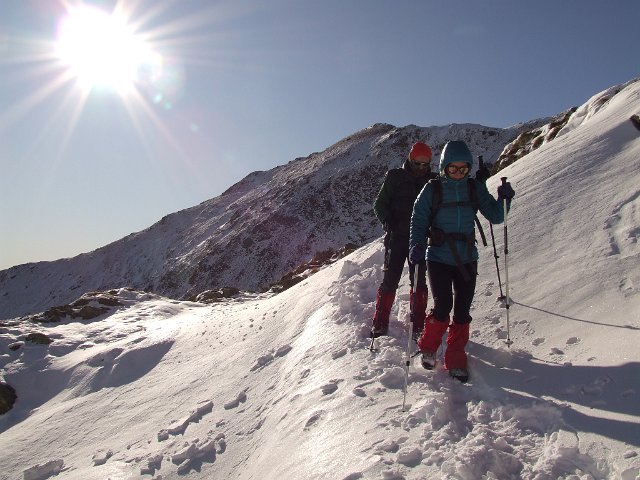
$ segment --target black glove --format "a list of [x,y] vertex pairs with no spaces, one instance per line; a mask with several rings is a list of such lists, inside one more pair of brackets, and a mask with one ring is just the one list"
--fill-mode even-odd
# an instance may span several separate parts
[[485,183],[487,179],[491,176],[491,174],[488,168],[483,165],[479,168],[478,169],[476,173],[475,178],[478,182]]
[[425,261],[425,256],[426,250],[424,246],[419,244],[410,246],[409,257],[409,262],[414,265],[421,263]]
[[499,186],[497,190],[498,196],[498,200],[504,200],[506,199],[510,201],[515,195],[515,192],[509,182],[505,182]]

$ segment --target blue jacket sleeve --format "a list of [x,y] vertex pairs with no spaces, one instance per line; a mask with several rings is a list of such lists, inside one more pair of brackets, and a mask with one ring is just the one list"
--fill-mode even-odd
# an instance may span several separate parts
[[479,210],[486,219],[493,224],[501,224],[504,220],[504,208],[503,203],[495,199],[488,191],[486,185],[480,182],[476,182],[479,206]]
[[427,183],[418,196],[414,204],[410,227],[410,246],[419,245],[426,247],[427,243],[427,232],[429,231],[430,223],[430,218],[432,203],[432,186]]

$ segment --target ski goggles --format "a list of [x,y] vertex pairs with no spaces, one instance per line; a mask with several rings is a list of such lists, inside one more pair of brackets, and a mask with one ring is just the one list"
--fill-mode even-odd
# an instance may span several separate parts
[[458,166],[453,165],[449,164],[446,168],[446,172],[449,174],[454,174],[458,173],[465,174],[469,172],[470,168],[468,165]]

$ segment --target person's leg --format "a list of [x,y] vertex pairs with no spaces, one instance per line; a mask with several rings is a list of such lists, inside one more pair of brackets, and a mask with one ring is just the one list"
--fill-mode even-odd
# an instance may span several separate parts
[[431,291],[434,299],[434,307],[430,313],[426,318],[423,333],[418,342],[418,345],[423,353],[435,354],[449,323],[449,313],[451,310],[453,302],[453,298],[451,289],[453,278],[454,267],[444,264],[436,262],[428,262],[428,274]]
[[469,313],[475,290],[476,280],[475,272],[477,267],[475,263],[464,265],[469,275],[467,280],[464,279],[462,274],[458,269],[458,274],[454,277],[453,282],[455,295],[454,314],[453,321],[449,328],[449,333],[447,339],[447,348],[445,352],[445,366],[451,373],[455,370],[461,370],[464,372],[458,372],[461,380],[466,381],[468,377],[467,368],[467,355],[465,349],[469,339],[470,323],[472,319]]
[[454,278],[456,274],[457,267],[437,262],[428,262],[428,275],[431,292],[433,298],[434,306],[431,313],[439,320],[443,321],[448,319],[453,306],[453,297],[452,286]]
[[405,261],[408,253],[408,238],[404,237],[398,237],[392,235],[389,246],[389,259],[387,267],[384,272],[383,280],[377,292],[376,307],[373,320],[372,336],[376,337],[387,334],[390,314],[395,297],[396,292],[403,270]]
[[453,322],[459,324],[467,324],[471,322],[472,318],[469,313],[474,298],[477,275],[477,261],[464,265],[468,276],[467,281],[458,267],[452,279],[455,298],[453,309]]

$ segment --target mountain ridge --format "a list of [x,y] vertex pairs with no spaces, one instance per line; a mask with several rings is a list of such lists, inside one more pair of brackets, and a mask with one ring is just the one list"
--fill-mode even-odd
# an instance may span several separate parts
[[467,123],[427,127],[412,125],[401,127],[378,123],[345,137],[321,152],[316,152],[265,171],[252,172],[218,196],[186,209],[167,215],[153,225],[91,252],[65,259],[21,265],[0,272],[0,319],[40,312],[52,306],[72,302],[84,292],[128,287],[183,299],[192,297],[204,291],[228,286],[251,291],[262,291],[319,252],[338,249],[347,244],[362,245],[383,233],[371,207],[387,170],[401,166],[412,143],[419,140],[429,142],[437,156],[447,140],[462,139],[468,143],[474,155],[483,155],[486,161],[495,162],[507,144],[524,132],[548,123],[553,117],[527,122],[505,129]]

